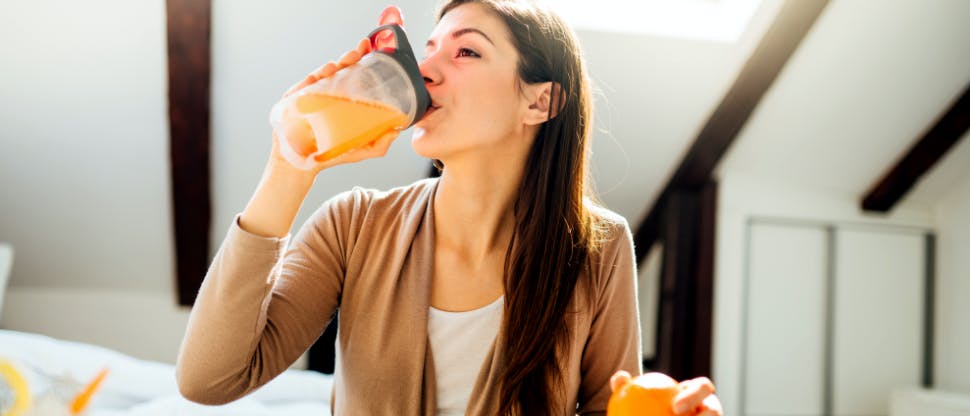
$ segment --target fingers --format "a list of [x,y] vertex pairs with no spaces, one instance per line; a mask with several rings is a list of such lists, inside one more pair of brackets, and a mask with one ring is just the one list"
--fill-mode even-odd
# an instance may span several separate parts
[[310,73],[307,77],[308,80],[312,80],[313,83],[320,79],[328,77],[334,74],[340,68],[339,64],[331,61],[319,67]]
[[[362,39],[353,50],[349,51],[343,55],[335,62],[330,62],[318,68],[309,74],[306,78],[289,88],[283,95],[285,97],[295,92],[324,78],[331,76],[336,72],[343,68],[350,66],[358,62],[361,58],[372,50],[370,39]],[[395,6],[387,6],[380,15],[380,25],[391,24],[397,24],[403,26],[403,18],[400,10]],[[385,42],[392,42],[393,36],[387,32]]]
[[365,38],[358,42],[357,46],[352,50],[347,52],[340,57],[337,62],[329,62],[315,69],[302,80],[288,89],[283,95],[285,97],[295,92],[324,78],[330,77],[339,70],[359,62],[362,57],[371,51],[370,40]]
[[299,90],[313,82],[309,77],[307,77],[292,86],[284,92],[283,97],[288,96]]
[[360,40],[355,50],[360,54],[361,57],[372,51],[370,39],[365,38]]
[[357,162],[363,160],[385,156],[392,142],[399,136],[400,132],[395,130],[387,133],[379,138],[359,148],[353,149],[334,158],[320,164],[317,169],[321,170],[333,166]]
[[718,398],[714,395],[710,395],[704,400],[702,404],[698,410],[697,416],[723,416],[723,408]]
[[715,388],[711,380],[705,377],[694,378],[680,383],[681,391],[674,399],[674,414],[689,414],[700,406],[714,393]]
[[610,380],[611,390],[616,391],[624,385],[631,380],[631,376],[627,371],[620,370],[613,374]]
[[339,69],[338,64],[334,62],[329,62],[321,66],[313,71],[302,80],[288,89],[283,96],[287,96],[305,87],[314,83],[323,78],[329,77]]
[[379,25],[396,24],[400,26],[404,26],[403,16],[402,15],[400,9],[393,5],[391,6],[387,6],[382,12],[379,19]]
[[337,63],[338,70],[356,63],[371,50],[369,39],[361,39],[355,49],[347,52],[341,56]]
[[392,143],[399,135],[399,131],[394,130],[385,134],[385,135],[376,140],[372,142],[368,145],[369,149],[375,152],[374,155],[375,157],[380,156],[385,156],[389,148]]

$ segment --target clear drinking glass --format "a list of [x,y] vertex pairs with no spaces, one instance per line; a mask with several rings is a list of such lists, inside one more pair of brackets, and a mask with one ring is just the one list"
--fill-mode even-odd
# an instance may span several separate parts
[[419,120],[430,104],[430,99],[412,51],[402,28],[393,24],[379,27],[369,34],[373,50],[359,61],[280,100],[271,110],[270,121],[278,137],[282,156],[299,169],[309,169],[319,162],[331,159],[352,149],[363,146],[393,130],[403,130]]

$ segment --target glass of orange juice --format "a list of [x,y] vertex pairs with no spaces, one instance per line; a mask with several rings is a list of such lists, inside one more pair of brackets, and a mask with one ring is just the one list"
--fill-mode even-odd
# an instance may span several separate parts
[[[296,167],[309,170],[319,162],[331,159],[350,150],[366,145],[393,130],[402,130],[419,120],[430,104],[430,99],[412,51],[402,28],[393,24],[379,27],[370,34],[373,50],[356,63],[341,70],[284,98],[274,105],[270,115],[270,121],[279,139],[281,155]],[[381,48],[376,47],[378,35],[382,37]],[[390,36],[392,43],[386,42]]]

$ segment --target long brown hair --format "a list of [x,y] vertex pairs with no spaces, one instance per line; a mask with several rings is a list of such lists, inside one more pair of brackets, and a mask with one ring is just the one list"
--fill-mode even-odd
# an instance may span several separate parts
[[558,15],[535,3],[524,0],[452,0],[442,6],[438,15],[439,20],[452,9],[467,3],[484,4],[506,23],[519,56],[517,69],[520,82],[531,84],[551,81],[560,87],[553,90],[548,121],[541,125],[530,151],[514,209],[516,228],[506,256],[504,283],[506,304],[503,325],[507,335],[504,350],[505,369],[501,381],[500,414],[539,415],[564,405],[566,396],[564,375],[559,360],[567,355],[570,336],[566,315],[582,270],[588,266],[589,257],[597,250],[603,228],[583,201],[591,195],[588,179],[589,138],[591,129],[591,96],[584,63],[574,34]]

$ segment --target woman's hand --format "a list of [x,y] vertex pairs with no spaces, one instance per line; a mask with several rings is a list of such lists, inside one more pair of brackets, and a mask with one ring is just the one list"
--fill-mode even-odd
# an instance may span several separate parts
[[[370,39],[362,39],[355,49],[347,52],[335,62],[331,61],[314,70],[302,80],[291,87],[284,93],[283,97],[293,94],[303,88],[313,84],[320,80],[331,76],[339,70],[357,63],[361,58],[372,50]],[[341,155],[315,165],[311,170],[314,175],[320,171],[329,167],[384,156],[393,140],[399,135],[399,131],[392,131],[364,146],[347,152]],[[403,20],[399,9],[394,6],[387,6],[380,16],[379,25],[395,23],[403,26]],[[288,165],[287,161],[282,157],[279,147],[279,140],[274,130],[272,152],[271,156],[272,162]],[[383,41],[379,37],[378,42]]]
[[[274,130],[271,155],[257,189],[244,210],[239,220],[240,227],[251,233],[268,237],[283,237],[290,232],[295,218],[317,175],[320,171],[331,166],[383,156],[399,132],[394,131],[361,148],[356,149],[324,162],[319,162],[307,170],[299,169],[285,159],[280,152],[280,142]],[[340,69],[354,64],[371,51],[370,39],[364,39],[358,43],[357,47],[343,55],[338,61],[326,64],[316,69],[288,90],[283,96],[291,94],[324,78],[331,76]],[[381,16],[381,24],[394,23],[402,24],[400,13],[396,8],[388,7]],[[376,43],[381,47],[381,38]]]
[[[679,382],[680,391],[674,399],[672,405],[675,414],[689,416],[723,416],[723,408],[717,396],[713,394],[715,390],[713,383],[706,376]],[[610,382],[612,391],[615,391],[631,380],[631,375],[627,372],[622,370],[615,373],[611,378]]]

